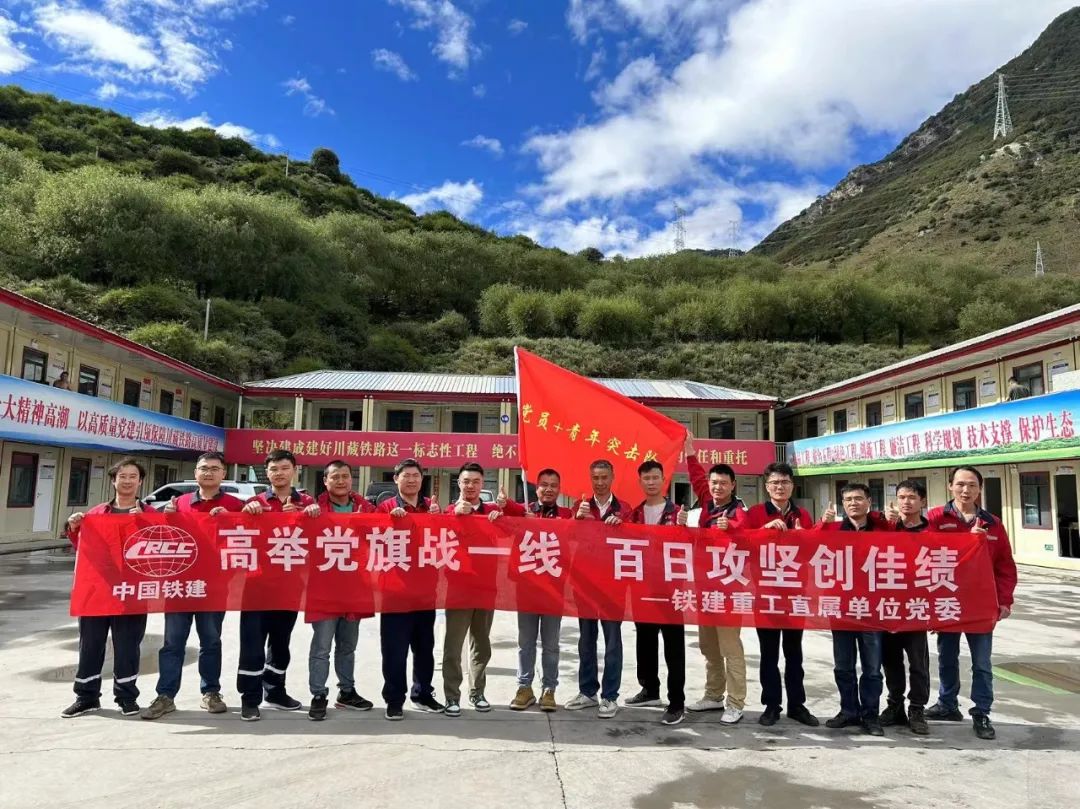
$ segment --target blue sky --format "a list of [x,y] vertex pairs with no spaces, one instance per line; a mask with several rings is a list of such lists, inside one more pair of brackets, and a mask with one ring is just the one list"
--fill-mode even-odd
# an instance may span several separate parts
[[878,159],[942,104],[1026,48],[1070,0],[614,0],[338,0],[48,0],[4,0],[0,6],[0,80],[75,101],[108,107],[152,125],[211,126],[246,138],[262,148],[306,158],[318,145],[333,148],[356,183],[424,210],[443,208],[500,233],[525,232],[542,243],[576,251],[588,246],[629,256],[671,251],[675,204],[685,210],[686,246],[706,248],[750,246],[836,183],[853,165]]

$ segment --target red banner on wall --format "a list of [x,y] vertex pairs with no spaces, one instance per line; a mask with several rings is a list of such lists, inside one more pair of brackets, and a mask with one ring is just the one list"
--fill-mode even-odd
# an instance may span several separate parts
[[[521,462],[518,456],[518,436],[514,434],[438,433],[295,430],[227,429],[225,433],[225,455],[228,463],[261,465],[270,450],[281,448],[294,452],[300,465],[322,465],[339,458],[359,466],[391,467],[404,458],[415,457],[427,468],[458,468],[466,462],[476,461],[486,468],[520,468]],[[766,465],[775,459],[775,443],[761,440],[747,441],[698,439],[694,441],[699,461],[708,468],[711,464],[726,463],[734,468],[737,474],[759,475]],[[680,457],[676,471],[686,472],[685,461]]]
[[342,459],[359,466],[392,467],[401,460],[414,457],[427,468],[458,468],[466,462],[478,462],[485,468],[520,468],[516,435],[471,433],[369,432],[353,431],[228,429],[225,440],[225,454],[228,463],[263,465],[267,454],[274,449],[285,449],[293,452],[299,465],[322,465],[336,459]]
[[437,608],[479,608],[646,622],[832,629],[989,631],[998,615],[994,581],[986,541],[971,533],[853,533],[817,530],[732,532],[582,521],[411,515],[401,520],[382,515],[221,515],[147,514],[87,516],[82,525],[71,607],[74,616],[154,612],[283,609],[335,614],[408,611]]

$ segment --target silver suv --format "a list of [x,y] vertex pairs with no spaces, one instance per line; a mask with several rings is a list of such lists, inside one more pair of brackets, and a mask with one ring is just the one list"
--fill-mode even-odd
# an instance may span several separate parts
[[[165,504],[174,497],[193,492],[199,488],[195,480],[185,480],[170,483],[157,489],[143,499],[144,503],[152,506]],[[231,494],[245,501],[269,489],[268,484],[241,482],[226,480],[221,483],[221,490],[226,493]]]

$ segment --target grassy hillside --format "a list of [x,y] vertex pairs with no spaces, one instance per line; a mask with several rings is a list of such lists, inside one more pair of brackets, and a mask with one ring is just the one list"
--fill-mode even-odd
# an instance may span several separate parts
[[863,267],[897,258],[967,262],[1000,272],[1033,273],[1036,240],[1051,257],[1050,270],[1063,273],[1080,264],[1080,240],[1076,237],[1080,206],[1080,7],[1059,16],[1029,49],[999,69],[1009,83],[1008,99],[1015,129],[1008,138],[993,139],[998,76],[992,74],[962,93],[903,140],[895,150],[876,164],[856,167],[833,190],[768,236],[754,251],[790,265],[822,262]]
[[[418,216],[404,206],[355,186],[338,168],[335,154],[320,148],[307,163],[293,163],[286,178],[283,159],[209,131],[153,130],[106,111],[0,87],[0,283],[228,378],[255,379],[324,367],[388,370],[508,371],[515,340],[582,373],[618,376],[685,377],[782,396],[827,384],[939,344],[1025,319],[1080,300],[1080,281],[1060,276],[1037,284],[969,262],[898,254],[864,267],[788,269],[774,258],[754,254],[730,258],[697,251],[631,260],[607,259],[591,248],[577,255],[539,247],[523,236],[500,237],[441,212]],[[200,337],[206,297],[213,299],[209,341]]]

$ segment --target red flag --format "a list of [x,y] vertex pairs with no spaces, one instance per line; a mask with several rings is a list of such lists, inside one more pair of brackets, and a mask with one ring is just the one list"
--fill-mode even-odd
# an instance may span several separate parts
[[544,468],[552,468],[560,472],[562,493],[573,499],[591,491],[589,466],[595,459],[610,460],[615,470],[614,492],[621,499],[636,505],[643,497],[637,482],[637,467],[646,460],[655,459],[663,465],[666,476],[674,473],[686,435],[686,428],[673,420],[598,383],[568,371],[519,347],[515,347],[518,406],[518,448],[522,467],[531,478]]

